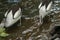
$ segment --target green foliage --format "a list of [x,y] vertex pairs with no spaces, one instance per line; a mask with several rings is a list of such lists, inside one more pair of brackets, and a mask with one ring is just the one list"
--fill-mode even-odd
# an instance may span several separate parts
[[0,34],[1,37],[5,37],[9,35],[10,34],[8,34],[4,32]]
[[3,33],[5,30],[5,28],[1,27],[0,28],[0,33]]
[[8,35],[5,31],[5,28],[1,27],[0,28],[0,35],[1,37],[5,37],[9,35],[9,33]]

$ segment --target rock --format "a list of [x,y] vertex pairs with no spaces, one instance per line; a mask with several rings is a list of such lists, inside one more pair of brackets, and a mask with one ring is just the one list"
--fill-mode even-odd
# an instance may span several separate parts
[[26,40],[33,40],[33,37],[30,37]]
[[48,38],[46,34],[41,34],[43,35],[37,36],[41,38],[38,40],[48,40]]
[[13,39],[8,39],[11,40]]
[[60,38],[56,38],[55,40],[60,40]]
[[29,32],[33,32],[32,31],[31,29],[28,29],[24,31],[23,30],[22,34],[25,34]]

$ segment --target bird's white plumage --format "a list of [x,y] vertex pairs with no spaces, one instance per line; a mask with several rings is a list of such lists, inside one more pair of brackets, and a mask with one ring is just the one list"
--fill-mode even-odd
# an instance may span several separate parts
[[7,10],[4,16],[6,17],[8,13],[8,12]]
[[51,1],[47,7],[47,11],[49,11],[51,9],[52,3]]
[[18,21],[21,17],[20,13],[21,15],[21,9],[19,7],[19,9],[15,14],[13,19],[13,13],[11,9],[10,11],[6,17],[5,20],[5,27],[10,27],[11,26]]
[[41,25],[43,22],[43,18],[49,13],[52,6],[52,0],[48,5],[46,9],[46,4],[42,5],[42,3],[40,3],[39,8],[38,6],[39,9],[39,13],[40,21]]
[[42,4],[42,2],[41,2],[38,8],[40,9],[40,8]]
[[18,9],[14,16],[14,18],[18,18],[20,16],[21,10],[19,7],[19,11]]
[[42,17],[43,18],[46,14],[46,9],[45,5],[41,7],[39,11],[39,13]]
[[11,24],[11,23],[13,19],[12,10],[11,10],[7,16],[5,20],[5,25],[6,27]]
[[39,11],[40,23],[41,25],[43,23],[43,19],[44,17],[47,13],[46,14],[46,9],[45,5],[43,6],[39,9]]

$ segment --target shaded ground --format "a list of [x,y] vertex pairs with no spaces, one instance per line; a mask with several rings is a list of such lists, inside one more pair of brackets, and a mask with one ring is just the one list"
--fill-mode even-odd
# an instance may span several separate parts
[[[45,23],[42,25],[41,26],[36,24],[37,22],[35,24],[35,21],[31,19],[28,20],[22,19],[22,25],[20,26],[16,26],[15,24],[15,26],[8,29],[7,32],[8,33],[11,35],[5,38],[2,39],[7,40],[29,40],[30,37],[34,37],[33,40],[37,40],[38,39],[34,39],[39,35],[40,35],[40,34],[44,28],[45,30],[48,29],[48,28],[50,24],[50,22],[46,23]],[[26,33],[23,32],[25,31]],[[30,31],[30,30],[31,30],[32,31]],[[29,31],[28,31],[28,30],[29,30]],[[27,31],[27,32],[26,32],[26,31]]]

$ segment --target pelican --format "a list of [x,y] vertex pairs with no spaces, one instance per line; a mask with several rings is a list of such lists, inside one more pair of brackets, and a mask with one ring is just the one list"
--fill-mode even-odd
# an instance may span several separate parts
[[3,22],[4,20],[4,25],[5,27],[9,27],[13,25],[15,23],[20,19],[21,19],[21,8],[17,6],[14,6],[12,7],[6,11],[6,13],[4,14],[4,18]]
[[53,4],[53,0],[42,0],[42,1],[39,5],[38,7],[39,11],[40,22],[42,25],[43,21],[43,18],[49,13],[51,9]]

